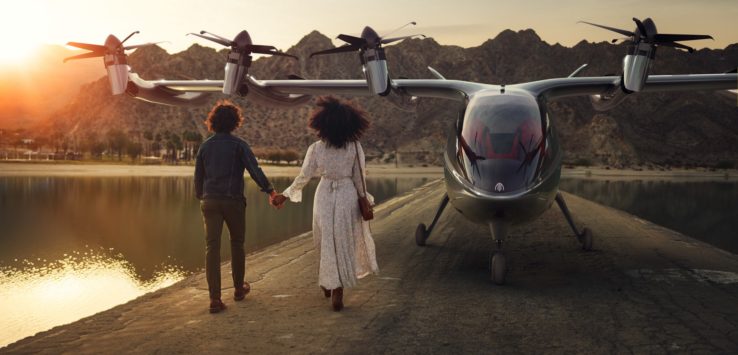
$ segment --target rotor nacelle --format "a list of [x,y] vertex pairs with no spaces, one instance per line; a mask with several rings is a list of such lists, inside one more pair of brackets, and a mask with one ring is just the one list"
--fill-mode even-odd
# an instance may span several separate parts
[[244,80],[252,63],[251,53],[290,57],[296,59],[298,57],[281,52],[272,46],[264,45],[254,45],[248,32],[243,30],[232,40],[223,37],[206,31],[200,31],[200,33],[191,33],[189,34],[232,48],[230,49],[224,71],[225,72],[222,93],[229,95],[237,94],[242,95],[246,95],[247,87]]
[[121,41],[113,35],[109,35],[105,42],[105,47],[107,47],[106,53],[103,57],[106,70],[110,85],[112,95],[119,95],[124,93],[127,87],[129,69],[127,63],[127,57],[124,52]]
[[613,43],[623,40],[630,44],[628,52],[623,61],[623,89],[629,92],[637,92],[642,90],[647,80],[651,62],[655,57],[655,52],[658,47],[662,46],[685,50],[692,53],[695,49],[678,42],[706,39],[713,39],[708,35],[672,34],[663,34],[659,33],[654,22],[650,17],[642,21],[636,18],[632,18],[636,25],[636,29],[632,31],[581,21],[584,23],[608,30],[626,36],[625,38],[617,38],[612,40]]
[[629,52],[623,59],[623,88],[632,92],[638,92],[642,90],[648,77],[651,62],[655,55],[655,49],[653,45],[646,43],[638,43],[640,44],[630,46]]
[[[347,43],[343,46],[320,51],[311,54],[311,56],[358,51],[363,73],[371,92],[376,95],[385,96],[389,94],[392,90],[385,53],[382,45],[391,43],[418,36],[426,37],[423,35],[413,35],[390,38],[380,37],[375,30],[368,26],[366,26],[361,33],[361,37],[357,37],[341,34],[337,38]],[[396,31],[410,25],[415,25],[415,22],[411,22],[395,30]]]
[[360,57],[362,65],[362,70],[371,92],[377,95],[384,96],[388,95],[391,90],[388,68],[384,50],[383,48],[379,48],[375,49],[368,49],[360,53]]
[[362,71],[368,84],[369,88],[373,94],[384,96],[388,95],[391,89],[389,78],[388,68],[384,49],[381,47],[382,41],[381,37],[370,27],[366,26],[362,32],[361,38],[365,40],[365,46],[360,49],[359,53],[362,66]]
[[232,43],[232,49],[229,51],[227,61],[224,70],[224,79],[222,92],[227,95],[231,95],[239,93],[241,87],[252,62],[251,54],[246,50],[246,46],[253,44],[249,35],[245,30],[239,33],[234,39]]
[[112,34],[107,37],[104,45],[91,44],[75,42],[68,42],[67,45],[83,49],[90,51],[89,52],[63,59],[64,61],[98,57],[103,57],[105,67],[107,72],[112,94],[119,95],[126,91],[129,79],[129,68],[127,62],[127,57],[124,51],[129,50],[157,44],[158,43],[147,43],[138,45],[126,46],[122,45],[129,39],[140,31],[134,31],[122,41]]

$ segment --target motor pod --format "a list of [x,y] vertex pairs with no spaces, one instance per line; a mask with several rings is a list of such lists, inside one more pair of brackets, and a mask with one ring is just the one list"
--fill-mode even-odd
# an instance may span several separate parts
[[597,95],[590,95],[590,101],[594,109],[601,112],[610,110],[622,103],[629,93],[625,91],[620,86],[616,86],[611,89],[607,91]]
[[655,55],[655,49],[653,45],[646,43],[638,43],[640,44],[630,46],[628,53],[623,60],[623,85],[625,89],[631,92],[638,92],[642,90],[646,82],[651,63]]
[[222,92],[227,95],[240,94],[241,87],[244,79],[252,62],[252,58],[249,54],[240,53],[236,51],[229,52],[227,61],[225,67],[225,73]]
[[391,91],[391,87],[389,79],[388,69],[385,54],[383,48],[370,48],[361,52],[360,55],[363,72],[369,86],[371,92],[377,95],[384,96],[388,95]]
[[119,95],[125,92],[128,84],[128,79],[129,67],[128,67],[125,54],[119,53],[121,54],[108,54],[104,55],[104,59],[112,94],[115,95]]

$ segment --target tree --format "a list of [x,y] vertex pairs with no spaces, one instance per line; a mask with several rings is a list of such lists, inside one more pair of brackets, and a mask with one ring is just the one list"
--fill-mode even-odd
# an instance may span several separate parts
[[282,157],[286,162],[291,163],[295,161],[297,161],[301,158],[301,154],[297,151],[290,149],[285,149]]
[[128,141],[127,144],[126,150],[127,154],[131,157],[132,160],[137,160],[143,150],[143,146],[142,143],[138,142],[134,142]]
[[191,160],[199,146],[202,141],[202,136],[197,132],[187,130],[183,132],[182,136],[185,143],[185,160]]
[[129,141],[127,136],[122,130],[118,129],[113,129],[108,131],[106,136],[107,136],[108,143],[111,150],[117,153],[118,159],[120,162],[122,159],[122,153]]
[[103,142],[97,141],[93,141],[91,142],[90,143],[90,152],[93,158],[97,159],[101,159],[106,146]]

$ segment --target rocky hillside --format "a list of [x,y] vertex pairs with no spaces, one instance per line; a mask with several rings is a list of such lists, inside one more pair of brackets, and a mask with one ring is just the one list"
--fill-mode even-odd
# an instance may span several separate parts
[[[550,104],[551,115],[558,126],[568,161],[583,159],[605,164],[628,165],[649,162],[663,164],[710,164],[725,160],[735,160],[738,153],[738,109],[735,95],[731,93],[696,92],[690,93],[640,94],[629,98],[619,107],[604,114],[594,111],[586,98],[564,99]],[[432,39],[414,39],[386,48],[392,77],[432,78],[426,66],[432,66],[448,78],[503,84],[507,84],[567,75],[583,63],[590,63],[583,76],[619,73],[625,48],[620,45],[581,42],[572,48],[544,43],[533,30],[515,32],[507,30],[473,49],[440,45]],[[56,131],[80,139],[116,128],[126,131],[133,137],[143,137],[145,132],[154,132],[194,130],[206,133],[201,123],[210,107],[186,108],[155,105],[124,96],[110,96],[106,77],[84,86],[76,98],[44,124],[44,131]],[[438,163],[445,139],[444,135],[458,108],[447,101],[431,99],[422,100],[414,113],[402,112],[381,98],[356,98],[371,114],[373,126],[363,142],[372,154],[381,156],[397,149],[407,152],[426,152],[421,159]],[[312,79],[338,79],[361,78],[361,69],[355,53],[308,58],[311,52],[333,46],[329,38],[313,31],[286,52],[302,57],[300,61],[279,57],[257,59],[250,72],[259,78],[284,78],[291,73]],[[139,49],[130,56],[131,66],[147,79],[217,79],[222,77],[226,52],[195,45],[186,50],[171,56],[157,46]],[[276,109],[250,105],[248,99],[236,98],[245,107],[249,121],[237,132],[256,147],[291,147],[304,150],[315,136],[305,126],[310,107],[295,109]],[[668,48],[660,48],[652,73],[657,74],[724,72],[738,66],[738,45],[734,44],[723,50],[701,50],[691,55]],[[221,97],[214,94],[213,101]]]

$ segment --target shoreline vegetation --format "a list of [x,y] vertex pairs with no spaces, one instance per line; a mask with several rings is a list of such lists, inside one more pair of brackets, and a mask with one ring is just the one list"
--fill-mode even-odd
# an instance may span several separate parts
[[[194,168],[193,164],[171,165],[133,165],[122,162],[54,161],[0,161],[0,176],[98,176],[103,177],[126,176],[189,176],[193,174]],[[581,167],[563,166],[562,171],[562,177],[567,178],[622,179],[679,179],[738,180],[738,169],[686,168],[674,168],[662,167],[649,169],[633,168],[589,167]],[[394,176],[409,177],[443,177],[443,170],[442,166],[422,165],[402,165],[398,167],[393,164],[370,164],[367,169],[367,174],[371,177],[390,177]],[[267,176],[282,177],[286,176],[291,177],[296,176],[300,170],[300,165],[275,165],[262,162],[262,168]]]

